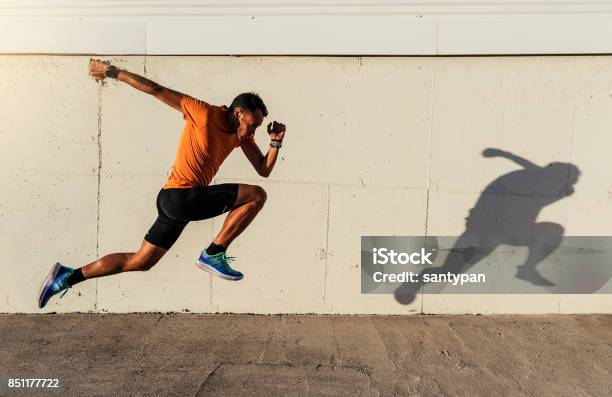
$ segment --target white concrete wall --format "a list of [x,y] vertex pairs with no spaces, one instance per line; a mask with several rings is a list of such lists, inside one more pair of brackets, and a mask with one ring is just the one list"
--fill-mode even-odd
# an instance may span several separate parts
[[[609,235],[612,231],[612,164],[610,127],[612,123],[612,56],[433,58],[274,57],[132,57],[110,58],[120,66],[215,104],[227,104],[239,91],[256,90],[263,96],[270,110],[270,118],[286,122],[289,131],[277,165],[269,179],[259,178],[239,150],[229,157],[214,182],[258,183],[268,191],[268,203],[255,221],[231,248],[230,254],[239,257],[236,267],[247,275],[243,281],[231,283],[212,277],[193,266],[198,254],[218,230],[223,217],[190,224],[172,250],[149,272],[121,274],[80,283],[61,300],[54,298],[44,311],[85,311],[106,312],[161,311],[281,313],[545,313],[612,312],[610,295],[420,295],[413,304],[402,306],[390,295],[360,295],[360,235],[460,235],[466,216],[484,188],[497,177],[519,167],[507,160],[483,158],[481,151],[489,146],[504,149],[542,165],[555,161],[574,163],[582,173],[574,195],[544,208],[537,220],[562,224],[566,235]],[[49,267],[57,260],[75,268],[110,252],[136,250],[156,216],[155,198],[172,164],[183,120],[178,112],[117,81],[101,86],[88,77],[86,56],[1,56],[0,61],[0,177],[4,183],[0,197],[0,312],[36,312],[37,289]],[[263,150],[268,145],[264,130],[255,136]]]

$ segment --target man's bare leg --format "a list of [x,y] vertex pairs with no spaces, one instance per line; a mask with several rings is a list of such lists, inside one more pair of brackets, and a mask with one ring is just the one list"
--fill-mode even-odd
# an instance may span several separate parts
[[39,292],[38,301],[39,308],[43,308],[52,296],[71,287],[76,284],[90,278],[94,278],[129,271],[143,271],[148,270],[155,265],[167,250],[149,243],[147,241],[143,241],[139,250],[134,253],[115,253],[107,255],[95,261],[80,268],[74,269],[69,268],[57,263],[52,267],[50,272],[45,279]]
[[156,264],[168,250],[154,245],[143,239],[140,249],[134,253],[115,253],[109,254],[97,260],[82,267],[81,270],[85,279],[100,277],[130,271],[144,271],[148,270]]
[[[163,256],[168,251],[143,240],[140,249],[134,253],[115,253],[107,255],[82,267],[81,270],[85,279],[100,277],[128,271],[145,271],[151,269]],[[239,184],[238,195],[233,208],[226,218],[221,230],[213,242],[218,245],[227,248],[236,237],[244,231],[264,205],[267,197],[264,189],[259,186],[243,184]]]
[[214,244],[227,248],[237,236],[241,234],[256,216],[263,207],[266,201],[267,196],[265,190],[259,186],[243,184],[239,184],[238,195],[233,208],[227,216],[219,233],[213,241]]

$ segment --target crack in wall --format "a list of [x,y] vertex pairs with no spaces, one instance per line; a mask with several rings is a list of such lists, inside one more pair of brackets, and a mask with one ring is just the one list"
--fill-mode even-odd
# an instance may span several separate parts
[[[428,148],[427,173],[427,180],[426,201],[424,231],[425,238],[429,236],[429,220],[430,194],[432,181],[431,180],[431,174],[432,148],[434,128],[435,91],[436,72],[434,68],[432,78],[430,113],[430,123]],[[420,314],[424,313],[423,292],[421,290],[421,303]]]
[[[101,185],[102,152],[101,136],[102,132],[102,85],[100,85],[98,89],[98,108],[97,131],[98,160],[97,181],[97,196],[96,219],[96,258],[99,258],[100,250],[99,251],[100,241],[100,215]],[[95,286],[95,290],[94,311],[97,311],[98,307],[98,279],[96,279]]]
[[327,184],[327,199],[326,234],[325,248],[324,267],[323,293],[322,299],[323,307],[325,307],[326,303],[327,282],[328,272],[329,243],[330,214],[330,200],[331,188],[330,184]]

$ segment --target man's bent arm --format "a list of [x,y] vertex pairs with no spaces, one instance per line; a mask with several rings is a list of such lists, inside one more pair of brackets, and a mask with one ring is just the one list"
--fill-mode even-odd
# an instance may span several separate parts
[[244,145],[242,147],[243,151],[259,175],[265,177],[269,176],[276,162],[278,155],[279,149],[277,148],[270,147],[268,151],[264,157],[261,151],[257,145]]
[[272,169],[273,169],[276,162],[278,156],[279,150],[278,148],[269,147],[267,154],[263,157],[261,166],[261,170],[260,175],[267,177],[271,174]]

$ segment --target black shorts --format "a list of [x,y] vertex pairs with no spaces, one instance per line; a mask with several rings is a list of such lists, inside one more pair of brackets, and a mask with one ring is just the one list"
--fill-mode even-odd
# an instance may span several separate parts
[[231,184],[227,183],[203,187],[185,188],[170,188],[160,190],[157,200],[158,217],[146,235],[145,240],[152,244],[163,248],[167,250],[174,244],[189,221],[194,221],[208,219],[230,211],[236,202],[238,191],[238,184]]

